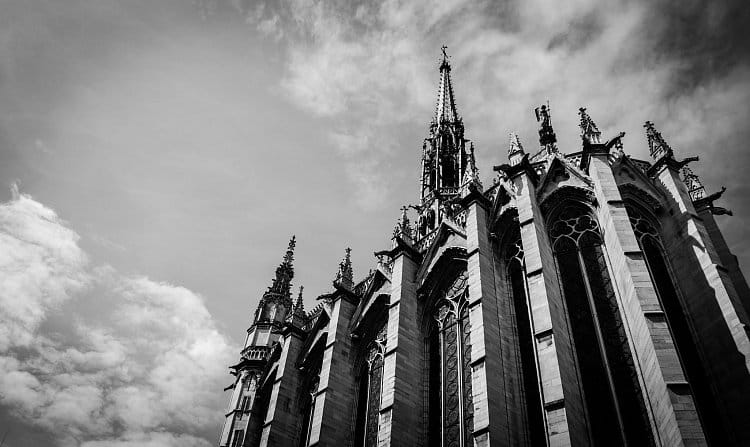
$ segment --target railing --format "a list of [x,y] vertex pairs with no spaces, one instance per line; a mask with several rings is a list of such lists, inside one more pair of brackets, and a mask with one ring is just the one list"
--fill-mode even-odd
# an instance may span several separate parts
[[268,346],[249,346],[241,351],[241,356],[249,360],[255,360],[264,361],[268,359],[273,348]]

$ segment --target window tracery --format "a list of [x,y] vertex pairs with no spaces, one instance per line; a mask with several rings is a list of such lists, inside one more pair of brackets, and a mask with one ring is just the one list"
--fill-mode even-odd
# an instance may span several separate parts
[[435,342],[439,343],[439,359],[441,391],[442,435],[442,444],[447,447],[462,447],[472,445],[473,417],[473,400],[471,378],[471,344],[467,294],[467,276],[464,272],[450,286],[442,299],[438,302],[433,315],[437,324],[436,338]]
[[511,243],[505,244],[504,261],[506,272],[506,280],[510,303],[515,314],[515,323],[521,379],[520,394],[520,402],[523,407],[521,413],[523,420],[522,424],[524,436],[528,441],[524,445],[537,446],[547,446],[546,431],[536,353],[535,339],[528,298],[528,287],[526,281],[526,272],[523,249],[520,234],[517,229],[513,237],[505,240]]
[[359,390],[360,394],[357,413],[357,425],[355,431],[356,445],[366,447],[373,447],[377,446],[379,426],[379,418],[382,388],[384,356],[387,332],[387,325],[384,325],[378,332],[368,346],[365,355],[365,359],[360,377]]
[[552,222],[549,231],[560,277],[583,390],[583,398],[587,408],[590,436],[595,444],[604,443],[611,445],[653,445],[649,417],[645,405],[614,288],[612,284],[598,224],[588,209],[581,205],[568,204]]
[[627,202],[626,210],[637,241],[643,253],[647,268],[663,311],[667,326],[673,338],[683,371],[693,395],[695,405],[707,439],[718,446],[728,444],[722,424],[718,417],[718,409],[709,391],[708,379],[688,324],[687,316],[684,310],[672,276],[661,240],[660,233],[653,220],[647,216],[637,207]]

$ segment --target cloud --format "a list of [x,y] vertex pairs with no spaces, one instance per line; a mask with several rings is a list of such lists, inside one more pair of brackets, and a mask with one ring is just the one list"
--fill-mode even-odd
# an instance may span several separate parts
[[232,350],[226,337],[219,332],[201,297],[188,289],[138,276],[125,276],[107,266],[94,266],[78,245],[79,237],[55,212],[27,195],[21,194],[0,206],[0,405],[9,410],[19,423],[46,431],[60,446],[207,446],[213,444],[224,401],[221,391],[226,381],[226,366],[231,359]]
[[[585,105],[606,135],[627,131],[626,151],[638,157],[648,157],[641,123],[651,119],[688,155],[716,152],[716,144],[705,144],[708,134],[727,143],[721,157],[749,162],[741,148],[745,137],[742,123],[750,120],[750,110],[746,105],[750,82],[746,75],[750,60],[750,44],[744,34],[750,23],[750,12],[743,1],[711,2],[700,1],[646,0],[627,2],[583,0],[562,3],[546,0],[530,0],[505,2],[454,0],[446,2],[386,0],[374,2],[351,2],[340,0],[292,0],[266,3],[247,21],[263,30],[270,19],[280,34],[287,65],[280,84],[290,101],[334,124],[330,137],[354,174],[346,175],[358,196],[379,196],[373,203],[380,204],[392,188],[394,171],[414,173],[404,162],[403,150],[393,151],[393,146],[406,143],[410,153],[418,153],[420,141],[394,141],[397,126],[424,126],[433,114],[439,46],[448,44],[459,111],[465,119],[468,137],[476,141],[478,161],[483,172],[504,159],[507,131],[518,131],[528,150],[535,150],[536,128],[532,108],[550,99],[554,123],[562,152],[580,151],[576,109]],[[709,181],[725,176],[713,165],[698,166]]]

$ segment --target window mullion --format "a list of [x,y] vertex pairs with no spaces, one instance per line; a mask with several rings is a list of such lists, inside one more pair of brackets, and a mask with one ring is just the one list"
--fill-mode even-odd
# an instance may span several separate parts
[[582,256],[581,247],[577,245],[577,256],[591,312],[594,327],[599,347],[605,367],[607,379],[609,385],[610,393],[613,399],[615,410],[619,424],[620,435],[625,446],[627,443],[623,430],[624,426],[617,395],[615,391],[614,383],[602,333],[600,326],[598,314],[594,300],[594,297],[585,263]]

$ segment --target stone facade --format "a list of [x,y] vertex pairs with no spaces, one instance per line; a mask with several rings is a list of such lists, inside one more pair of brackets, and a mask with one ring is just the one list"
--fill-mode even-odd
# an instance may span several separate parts
[[294,303],[290,293],[294,239],[258,307],[239,363],[230,367],[235,379],[219,446],[477,446],[696,445],[735,446],[750,445],[747,410],[750,399],[750,289],[714,218],[729,211],[714,205],[722,193],[709,194],[686,164],[696,159],[680,160],[650,121],[644,126],[652,161],[637,160],[624,153],[623,132],[606,141],[585,108],[580,109],[582,146],[577,152],[563,153],[558,148],[548,105],[537,109],[540,149],[528,155],[516,135],[511,136],[507,164],[499,165],[489,188],[480,183],[471,142],[464,138],[464,125],[455,105],[449,60],[441,62],[437,108],[423,147],[420,203],[405,207],[394,231],[392,247],[376,253],[377,263],[364,279],[355,283],[348,249],[329,294],[321,296],[317,308],[304,312],[301,293]]

